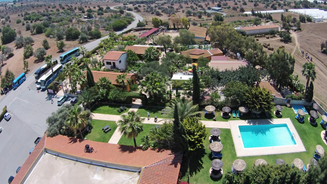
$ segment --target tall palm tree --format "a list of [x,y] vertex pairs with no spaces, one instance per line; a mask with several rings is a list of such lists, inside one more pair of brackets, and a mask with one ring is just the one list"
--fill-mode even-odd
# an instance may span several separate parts
[[45,63],[46,63],[48,67],[49,65],[53,74],[53,67],[54,63],[52,61],[52,55],[47,55],[45,58]]
[[121,85],[122,85],[124,91],[125,87],[125,82],[127,74],[121,74],[119,75],[118,75],[115,81],[117,83]]
[[306,77],[307,80],[306,85],[306,91],[307,93],[307,88],[310,81],[310,80],[314,81],[316,77],[315,65],[312,63],[305,63],[303,66],[302,75]]
[[167,88],[166,81],[167,83],[167,78],[163,77],[158,73],[156,73],[153,72],[147,75],[146,75],[145,79],[141,81],[141,91],[142,93],[146,93],[148,94],[150,99],[161,101],[165,97]]
[[129,111],[128,114],[128,115],[123,114],[121,117],[121,120],[118,121],[119,129],[122,134],[126,137],[129,138],[133,138],[135,147],[137,146],[135,137],[136,138],[137,137],[139,133],[143,131],[143,126],[142,122],[144,121],[144,118],[141,118],[139,114],[137,112],[133,111]]
[[94,89],[96,88],[91,88],[83,90],[81,94],[79,95],[79,99],[82,103],[85,108],[89,109],[91,104],[96,100],[99,96],[96,90]]
[[83,111],[81,107],[77,106],[73,106],[71,110],[68,113],[65,123],[65,125],[74,131],[76,137],[79,132],[80,138],[84,138],[82,129],[83,130],[92,120],[91,116],[91,112],[87,110],[88,111]]
[[193,103],[192,101],[188,101],[184,98],[182,99],[176,99],[172,100],[169,106],[168,108],[167,106],[168,114],[171,118],[174,118],[175,106],[176,104],[178,112],[178,117],[179,117],[181,122],[187,117],[194,115],[194,113],[198,111],[198,105],[193,105]]
[[73,78],[74,75],[75,77],[74,73],[77,71],[81,71],[77,68],[79,67],[75,64],[67,63],[63,69],[63,73],[67,76],[68,76],[70,85],[71,85],[73,91],[74,91]]

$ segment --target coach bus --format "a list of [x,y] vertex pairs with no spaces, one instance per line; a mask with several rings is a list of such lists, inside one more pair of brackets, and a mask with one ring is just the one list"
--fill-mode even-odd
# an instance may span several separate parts
[[[45,73],[49,70],[50,66],[49,66],[46,64],[45,64],[41,66],[34,74],[36,81]],[[52,65],[56,65],[58,62],[57,60],[52,60]]]
[[60,56],[60,60],[61,64],[65,64],[66,62],[71,61],[69,60],[73,57],[76,57],[80,55],[79,50],[79,48],[77,47],[65,53]]
[[17,78],[13,80],[13,82],[12,86],[14,90],[18,88],[20,84],[21,85],[26,79],[26,77],[25,73],[21,73],[23,74],[20,74]]
[[37,89],[46,90],[47,86],[49,86],[57,77],[62,68],[62,64],[57,64],[57,65],[53,67],[53,73],[52,70],[50,70],[37,81],[36,84]]

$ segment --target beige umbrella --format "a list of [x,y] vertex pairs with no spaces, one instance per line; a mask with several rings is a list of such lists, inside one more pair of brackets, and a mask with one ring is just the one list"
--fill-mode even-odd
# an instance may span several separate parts
[[314,165],[318,165],[318,164],[317,160],[312,158],[311,160],[310,158],[310,163],[312,163]]
[[223,148],[223,146],[221,142],[213,142],[209,145],[209,149],[213,152],[221,152],[221,151]]
[[305,112],[301,109],[297,109],[299,110],[297,111],[300,116],[305,116]]
[[326,115],[322,115],[322,120],[326,122],[327,122],[327,116]]
[[276,108],[278,111],[282,111],[283,109],[283,107],[279,105],[276,105]]
[[258,110],[252,110],[252,112],[256,114],[260,114],[262,112]]
[[311,110],[310,112],[310,116],[311,116],[316,119],[320,118],[319,117],[316,111],[315,110]]
[[215,136],[219,136],[221,134],[221,130],[217,128],[214,128],[210,130],[211,135]]
[[205,110],[211,112],[215,111],[215,107],[211,105],[209,105],[205,107]]
[[321,156],[324,156],[325,150],[324,152],[324,148],[320,145],[316,145],[316,150],[315,150],[317,153],[318,154]]
[[227,113],[231,112],[231,108],[226,106],[222,108],[222,111]]
[[319,110],[319,107],[317,103],[313,103],[313,107],[312,105],[313,109],[318,110]]
[[238,159],[234,161],[232,166],[234,169],[235,170],[239,172],[245,170],[246,166],[246,162],[245,161],[241,159]]
[[240,108],[239,106],[239,111],[242,113],[248,113],[249,111],[250,110],[246,107],[241,106]]
[[214,159],[211,164],[211,166],[214,170],[218,170],[222,169],[222,168],[224,164],[222,163],[224,162],[219,159]]
[[267,165],[267,162],[263,159],[257,159],[255,162],[255,166],[263,165]]
[[303,161],[301,159],[297,158],[293,161],[293,163],[292,164],[296,167],[300,169],[301,171],[303,169],[304,165]]

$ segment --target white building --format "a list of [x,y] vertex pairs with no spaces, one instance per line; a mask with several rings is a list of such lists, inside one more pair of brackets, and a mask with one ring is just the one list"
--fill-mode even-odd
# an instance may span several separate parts
[[105,67],[109,69],[115,69],[122,70],[126,70],[127,66],[127,60],[126,62],[127,56],[126,52],[118,51],[110,51],[104,56],[103,61]]
[[277,25],[265,25],[261,26],[257,26],[245,27],[241,27],[240,29],[245,31],[247,35],[258,34],[262,34],[269,33],[270,30],[280,31],[280,27]]
[[171,80],[180,81],[188,81],[188,80],[193,78],[193,75],[188,75],[178,72],[180,73],[177,73],[173,75]]

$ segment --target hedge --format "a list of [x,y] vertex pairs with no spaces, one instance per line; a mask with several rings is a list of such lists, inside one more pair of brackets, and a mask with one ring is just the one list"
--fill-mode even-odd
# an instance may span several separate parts
[[3,109],[1,114],[0,115],[0,120],[1,122],[4,117],[4,115],[7,111],[7,107],[6,105]]

